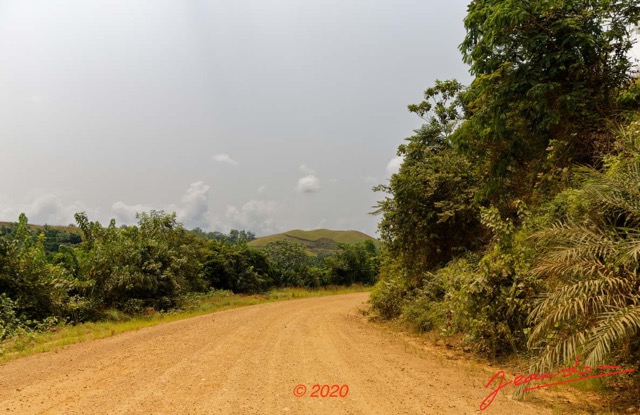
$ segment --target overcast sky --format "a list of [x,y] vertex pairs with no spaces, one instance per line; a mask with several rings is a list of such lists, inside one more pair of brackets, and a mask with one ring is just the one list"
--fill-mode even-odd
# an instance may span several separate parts
[[381,195],[371,191],[372,186],[386,182],[394,166],[395,148],[421,124],[405,107],[421,100],[422,91],[438,79],[456,78],[467,84],[470,79],[457,47],[464,36],[463,22],[467,1],[403,0],[244,0],[222,1],[188,0],[86,0],[0,1],[0,220],[16,221],[19,213],[26,212],[31,223],[70,224],[76,211],[86,211],[91,219],[105,223],[115,217],[118,224],[135,223],[135,211],[155,210],[175,211],[185,226],[210,230],[249,229],[261,235],[297,228],[355,229],[374,235],[379,218],[368,214]]

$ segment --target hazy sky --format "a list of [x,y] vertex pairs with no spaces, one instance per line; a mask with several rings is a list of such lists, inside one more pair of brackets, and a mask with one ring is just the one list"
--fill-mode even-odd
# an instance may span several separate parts
[[462,23],[468,1],[402,0],[240,0],[226,1],[180,0],[0,1],[0,220],[14,221],[24,211],[32,223],[72,224],[74,212],[86,211],[92,220],[135,223],[135,211],[161,210],[176,211],[184,226],[210,230],[249,229],[261,235],[296,228],[356,229],[374,235],[379,218],[368,214],[381,195],[371,191],[372,186],[387,181],[397,146],[420,125],[420,119],[406,111],[407,104],[420,102],[423,90],[437,79],[456,78],[467,84],[470,79],[457,48],[464,35]]

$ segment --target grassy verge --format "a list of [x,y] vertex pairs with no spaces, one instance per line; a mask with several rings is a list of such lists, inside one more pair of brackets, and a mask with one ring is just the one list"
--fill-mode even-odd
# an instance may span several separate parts
[[151,326],[167,322],[179,320],[227,309],[278,301],[370,291],[370,287],[360,286],[350,287],[330,287],[313,291],[297,288],[290,288],[276,289],[263,294],[255,295],[239,295],[226,291],[216,291],[206,295],[192,296],[186,299],[181,309],[167,313],[155,312],[142,316],[130,317],[116,312],[110,313],[112,321],[79,324],[74,326],[66,325],[59,325],[45,332],[25,334],[8,340],[0,344],[0,364],[25,356],[58,349],[67,345],[89,340],[109,337],[116,334]]

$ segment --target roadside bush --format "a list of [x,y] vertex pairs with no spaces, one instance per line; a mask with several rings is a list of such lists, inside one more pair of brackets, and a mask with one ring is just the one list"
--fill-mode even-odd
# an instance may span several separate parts
[[65,267],[72,279],[69,288],[72,300],[70,314],[76,322],[100,317],[102,311],[112,308],[136,314],[148,306],[158,310],[166,310],[175,307],[180,296],[188,292],[206,290],[206,284],[202,277],[202,267],[207,252],[205,243],[186,231],[176,220],[176,215],[152,210],[150,214],[138,214],[139,226],[116,227],[113,219],[106,229],[97,222],[90,222],[85,214],[76,214],[76,220],[84,235],[84,240],[79,246],[62,250],[56,261]]
[[[480,354],[494,356],[502,355],[526,348],[527,317],[533,306],[529,299],[541,290],[541,280],[527,273],[530,267],[531,247],[526,244],[525,240],[530,231],[526,224],[516,230],[509,220],[502,220],[496,209],[485,209],[482,213],[483,224],[493,235],[493,241],[489,251],[483,255],[468,253],[451,261],[443,268],[409,279],[402,277],[400,266],[384,265],[382,269],[395,274],[377,284],[372,297],[372,308],[384,318],[401,318],[409,327],[418,332],[435,331],[444,336],[460,333],[465,334],[464,341]],[[522,214],[524,223],[528,223],[528,215],[523,209]],[[416,282],[414,286],[407,286],[407,279]]]
[[405,296],[410,292],[411,288],[407,282],[408,280],[404,274],[403,264],[391,255],[384,249],[381,254],[381,264],[379,274],[379,279],[371,293],[369,302],[370,302],[372,311],[384,319],[393,319],[399,317],[402,313],[402,308],[405,301]]
[[69,282],[63,269],[57,265],[48,263],[43,245],[43,236],[34,240],[28,228],[28,221],[25,215],[21,213],[15,233],[5,235],[0,238],[0,291],[4,296],[4,308],[9,319],[9,308],[13,309],[17,319],[22,322],[43,320],[50,316],[62,316],[65,312],[65,306],[67,294],[66,290]]
[[303,276],[303,286],[306,288],[312,288],[325,287],[334,283],[330,271],[326,268],[319,266],[309,266],[306,270]]
[[333,284],[344,285],[351,285],[355,283],[360,283],[366,285],[372,285],[376,282],[379,269],[378,251],[373,241],[366,241],[356,244],[340,244],[338,252],[326,258],[329,273]]
[[254,293],[263,292],[273,286],[272,272],[266,254],[258,250],[242,245],[234,245],[222,242],[210,241],[211,254],[207,257],[204,267],[204,278],[212,288],[232,291],[236,293]]
[[267,244],[264,250],[268,258],[273,274],[275,285],[279,287],[290,286],[313,286],[320,283],[320,275],[316,271],[316,275],[309,275],[309,268],[314,265],[314,259],[305,249],[301,244],[290,242],[286,240],[280,240]]
[[443,336],[447,336],[457,333],[469,333],[471,329],[471,316],[468,308],[469,292],[473,287],[472,283],[477,277],[477,266],[471,265],[478,260],[469,256],[469,258],[463,257],[450,262],[447,266],[427,275],[421,288],[415,291],[408,302],[403,306],[402,313],[403,320],[411,327],[418,332],[435,330]]
[[442,325],[443,319],[441,298],[436,298],[436,292],[430,288],[415,291],[415,292],[407,297],[404,304],[401,308],[403,321],[413,330],[419,333],[433,330]]
[[4,340],[14,334],[18,328],[22,327],[22,321],[18,317],[16,313],[16,304],[3,292],[0,296],[0,340]]
[[529,274],[533,253],[531,244],[525,240],[531,232],[528,223],[530,214],[520,205],[520,219],[523,225],[517,228],[508,220],[503,220],[495,208],[482,210],[482,223],[493,233],[493,241],[489,252],[483,256],[478,263],[475,273],[466,280],[465,285],[461,291],[465,308],[464,313],[469,316],[469,324],[467,341],[480,353],[493,356],[501,355],[525,349],[526,343],[525,333],[528,329],[527,317],[533,306],[530,300],[541,291],[541,281]]

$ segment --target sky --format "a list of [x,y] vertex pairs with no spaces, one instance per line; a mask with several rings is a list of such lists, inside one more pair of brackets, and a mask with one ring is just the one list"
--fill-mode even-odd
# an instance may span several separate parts
[[423,91],[438,79],[456,79],[468,84],[470,77],[459,52],[467,1],[401,0],[210,0],[0,0],[0,221],[16,221],[20,212],[26,213],[31,224],[72,224],[74,213],[82,211],[105,225],[113,217],[119,225],[136,223],[135,212],[154,210],[174,211],[185,226],[227,232],[231,229],[248,229],[261,236],[293,229],[354,229],[375,236],[379,217],[368,214],[384,195],[372,191],[373,186],[386,182],[399,163],[395,150],[422,122],[407,110],[408,104],[421,102]]

